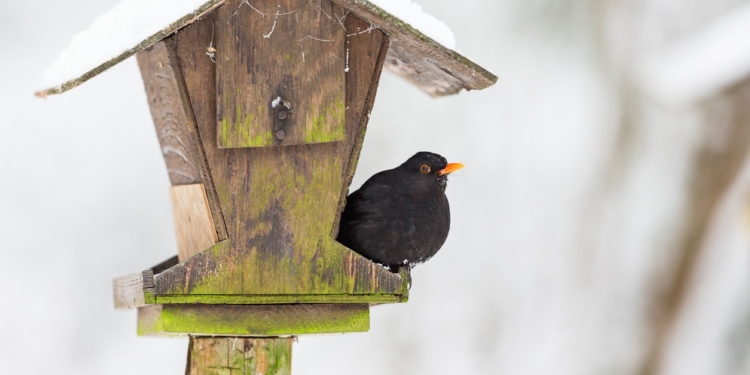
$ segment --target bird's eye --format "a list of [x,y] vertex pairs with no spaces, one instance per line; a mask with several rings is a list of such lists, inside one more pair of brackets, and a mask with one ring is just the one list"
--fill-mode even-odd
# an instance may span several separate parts
[[431,173],[430,172],[431,170],[429,166],[427,165],[423,165],[420,167],[420,171],[425,174]]

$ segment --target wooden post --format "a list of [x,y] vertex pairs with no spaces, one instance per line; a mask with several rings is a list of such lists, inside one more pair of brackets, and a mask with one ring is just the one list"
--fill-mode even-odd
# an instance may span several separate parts
[[291,356],[294,337],[280,338],[219,337],[211,337],[191,336],[190,340],[186,374],[193,375],[291,375]]

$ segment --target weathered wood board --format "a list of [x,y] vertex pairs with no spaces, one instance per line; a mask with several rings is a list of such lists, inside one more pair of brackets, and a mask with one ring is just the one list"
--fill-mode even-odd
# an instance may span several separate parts
[[345,142],[341,147],[345,149],[351,149],[349,158],[344,160],[342,180],[346,189],[342,189],[336,216],[331,237],[336,238],[338,233],[340,216],[346,204],[346,198],[349,192],[348,188],[352,181],[363,144],[367,125],[374,102],[385,58],[384,54],[389,50],[389,39],[380,32],[354,33],[353,30],[359,30],[368,26],[365,22],[354,16],[347,16],[344,22],[347,30],[346,53],[349,58],[349,66],[346,89],[347,101],[346,122],[351,129],[347,134]]
[[142,307],[138,309],[138,335],[153,335],[168,336],[188,334],[203,335],[247,336],[271,336],[280,335],[355,332],[366,332],[369,328],[369,306],[365,304],[306,304],[284,305],[241,305],[169,304]]
[[386,12],[377,6],[366,0],[332,0],[337,4],[368,23],[367,27],[352,32],[358,32],[374,28],[380,30],[386,34],[390,40],[390,46],[386,63],[387,69],[419,87],[427,93],[433,96],[439,96],[455,94],[462,90],[478,90],[486,88],[494,84],[498,80],[496,76],[459,53],[443,46],[393,15]]
[[221,374],[244,375],[291,375],[292,345],[295,338],[232,338],[210,337],[190,337],[188,360],[186,375],[214,375]]
[[[189,184],[203,183],[216,235],[220,241],[227,238],[225,225],[204,153],[193,114],[173,46],[167,46],[170,40],[160,42],[136,55],[143,79],[148,101],[170,180],[173,186]],[[211,19],[210,15],[204,19]]]
[[328,0],[317,1],[301,0],[257,1],[251,6],[239,0],[228,0],[218,11],[215,32],[217,96],[218,145],[222,148],[257,147],[340,141],[344,139],[345,110],[345,33],[343,22],[337,19],[345,14]]
[[169,190],[173,208],[173,218],[176,232],[179,260],[183,261],[219,242],[215,229],[205,189],[203,184],[186,185],[174,186]]
[[155,303],[154,288],[154,275],[153,271],[149,269],[141,272],[119,277],[113,280],[113,289],[114,305],[116,309],[129,309]]

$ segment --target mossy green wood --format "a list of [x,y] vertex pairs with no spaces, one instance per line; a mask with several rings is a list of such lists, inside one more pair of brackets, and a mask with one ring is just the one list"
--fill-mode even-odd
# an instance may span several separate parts
[[166,336],[187,334],[204,335],[252,336],[270,336],[325,333],[366,332],[369,328],[369,306],[364,304],[347,304],[343,305],[329,304],[265,305],[175,305],[155,305],[138,308],[138,335],[159,335]]
[[249,338],[195,337],[191,336],[190,341],[186,375],[195,375],[291,375],[292,351],[293,338]]
[[[180,303],[191,302],[214,303],[355,302],[398,302],[404,295],[404,284],[401,278],[353,252],[334,240],[338,218],[356,162],[388,45],[387,40],[379,31],[357,35],[353,31],[366,24],[355,17],[347,17],[345,24],[355,35],[347,40],[349,52],[349,72],[346,77],[346,129],[344,141],[339,142],[273,147],[222,149],[217,147],[215,109],[224,94],[216,91],[216,65],[196,51],[211,42],[212,30],[222,26],[221,18],[206,17],[173,36],[179,61],[177,70],[187,91],[227,229],[229,239],[155,276],[156,303]],[[310,95],[316,95],[316,84],[304,91]],[[341,61],[342,72],[347,62]],[[343,44],[341,54],[346,54]]]
[[[344,137],[345,113],[345,31],[342,23],[337,19],[346,13],[328,1],[288,0],[254,0],[252,7],[240,0],[228,0],[217,12],[218,26],[215,30],[217,89],[221,99],[218,103],[218,140],[220,148],[258,147],[342,141]],[[287,102],[292,109],[284,108],[283,120],[277,114]],[[280,129],[284,137],[275,136]]]

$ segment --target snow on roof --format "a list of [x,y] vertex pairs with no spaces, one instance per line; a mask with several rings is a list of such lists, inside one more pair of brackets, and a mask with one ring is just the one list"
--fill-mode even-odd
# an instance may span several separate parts
[[73,37],[69,45],[45,71],[42,84],[50,94],[65,91],[73,87],[60,87],[80,78],[84,78],[79,84],[88,79],[84,76],[90,73],[95,75],[167,36],[225,0],[123,0],[108,12],[98,17],[89,28],[78,33]]
[[745,78],[750,76],[750,44],[746,41],[750,33],[750,5],[744,5],[731,11],[699,32],[684,38],[673,45],[646,58],[637,71],[639,84],[648,92],[661,99],[676,103],[688,103],[698,101],[718,92]]
[[[223,3],[226,0],[124,0],[108,12],[101,16],[87,29],[75,35],[68,46],[44,73],[43,86],[47,89],[37,92],[39,96],[58,94],[73,88],[173,33]],[[432,95],[443,95],[455,93],[463,89],[479,89],[492,85],[498,78],[455,51],[455,39],[450,29],[445,23],[422,11],[421,7],[410,0],[332,0],[362,18],[367,20],[393,38],[388,55],[394,57],[385,64],[393,71],[414,83]],[[403,69],[403,65],[414,65],[415,69]],[[430,58],[416,58],[423,55]]]
[[423,11],[421,6],[409,0],[370,0],[370,2],[381,8],[385,11],[397,17],[444,46],[444,47],[455,50],[456,48],[456,41],[453,33],[449,27],[442,21]]

